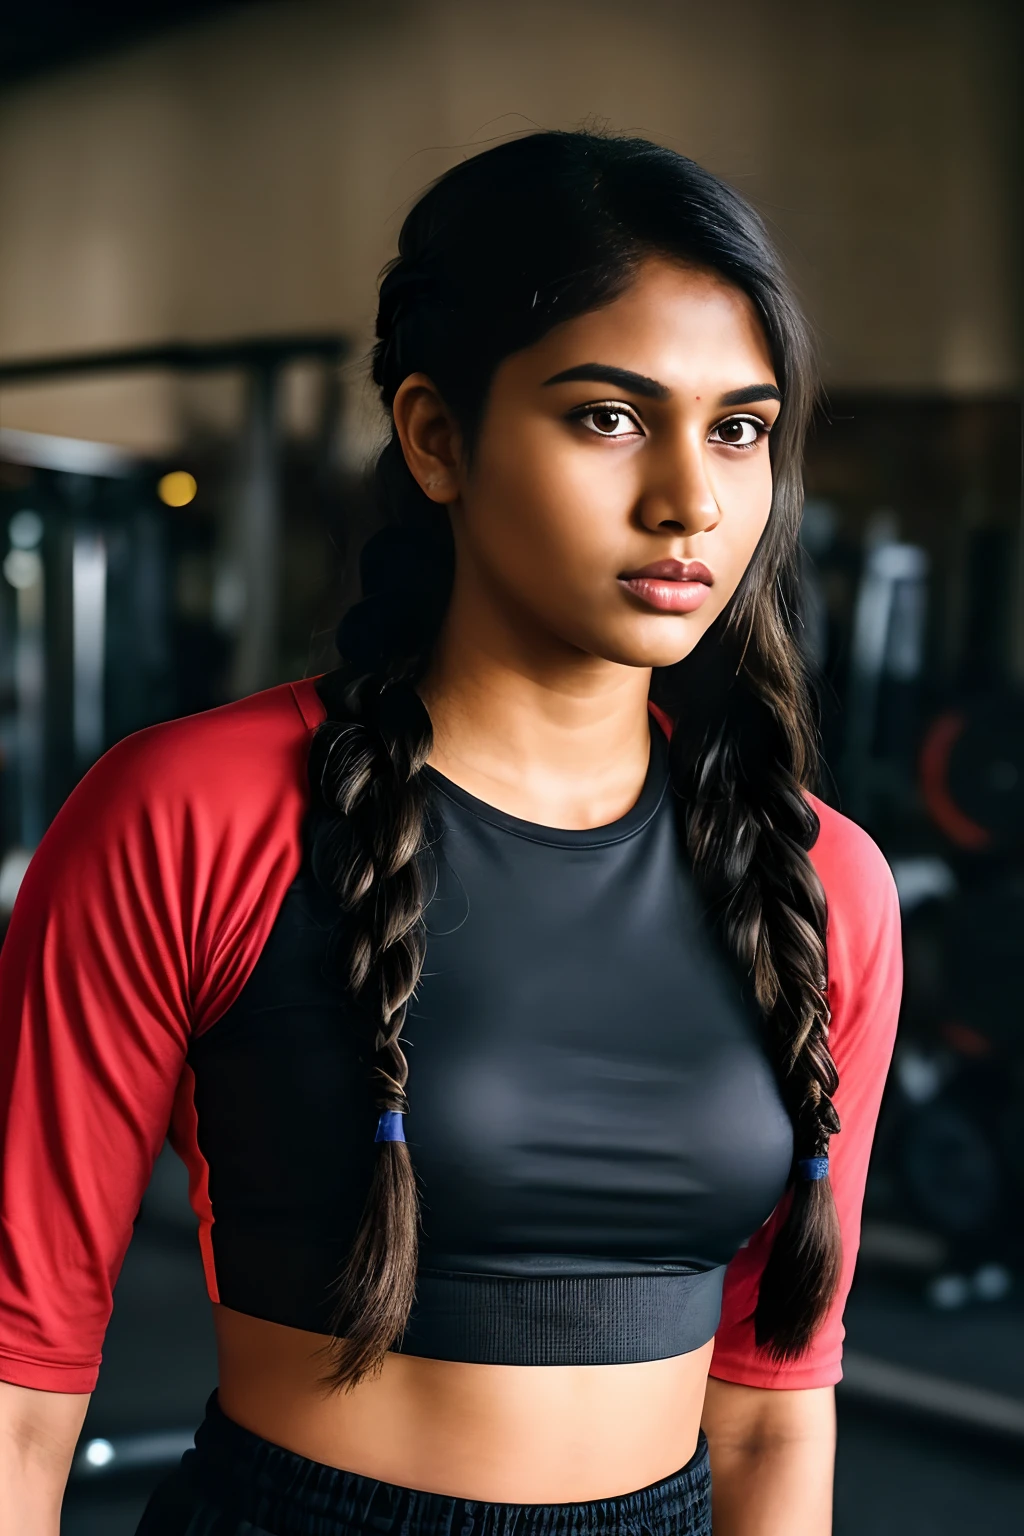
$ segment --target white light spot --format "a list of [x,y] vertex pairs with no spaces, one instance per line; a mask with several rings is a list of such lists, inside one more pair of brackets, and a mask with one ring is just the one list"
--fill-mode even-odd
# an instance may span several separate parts
[[88,1465],[98,1468],[107,1466],[115,1458],[115,1448],[107,1439],[94,1439],[87,1444],[84,1453],[84,1458]]

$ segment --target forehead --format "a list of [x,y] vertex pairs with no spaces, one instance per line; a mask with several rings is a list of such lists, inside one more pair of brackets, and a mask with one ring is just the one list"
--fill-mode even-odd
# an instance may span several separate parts
[[675,393],[706,390],[722,393],[748,383],[777,382],[767,340],[754,304],[743,291],[716,273],[653,256],[642,264],[633,283],[611,303],[558,325],[535,344],[505,361],[501,369],[510,385],[539,385],[552,374],[581,363],[595,362],[628,369],[659,380]]

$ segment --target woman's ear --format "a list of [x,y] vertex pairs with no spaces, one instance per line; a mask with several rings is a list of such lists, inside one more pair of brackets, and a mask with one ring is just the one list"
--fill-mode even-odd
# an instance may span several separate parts
[[426,496],[435,503],[447,505],[457,500],[460,492],[460,473],[462,450],[461,436],[451,415],[432,381],[424,373],[414,373],[405,378],[396,393],[392,409],[395,426],[409,470]]

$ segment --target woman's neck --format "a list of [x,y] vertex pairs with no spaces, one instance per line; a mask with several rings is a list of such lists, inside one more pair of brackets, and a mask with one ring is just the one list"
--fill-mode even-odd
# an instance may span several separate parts
[[626,814],[640,796],[649,764],[650,738],[647,704],[651,670],[616,664],[588,655],[553,637],[538,635],[529,623],[503,622],[499,616],[467,613],[465,604],[453,602],[421,691],[434,725],[434,747],[429,759],[432,767],[478,798],[519,818],[554,827],[580,829],[609,824]]

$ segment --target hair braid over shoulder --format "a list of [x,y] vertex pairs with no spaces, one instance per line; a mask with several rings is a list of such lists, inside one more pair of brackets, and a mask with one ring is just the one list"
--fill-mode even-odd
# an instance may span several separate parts
[[[683,664],[685,728],[673,732],[671,760],[674,784],[683,801],[687,847],[711,917],[751,985],[764,1022],[764,1037],[794,1130],[794,1161],[825,1155],[839,1122],[832,1100],[839,1078],[828,1047],[826,899],[808,852],[818,834],[818,820],[803,791],[813,739],[799,659],[778,608],[763,604],[755,609],[737,668],[737,620],[708,635],[690,662]],[[755,1326],[757,1342],[778,1359],[799,1354],[810,1341],[836,1290],[841,1262],[841,1243],[834,1199],[827,1179],[795,1181],[760,1284]]]
[[[314,735],[308,764],[314,800],[312,861],[318,876],[332,890],[345,917],[344,975],[367,1040],[371,1087],[377,1110],[407,1113],[408,1064],[400,1042],[408,1005],[419,982],[425,951],[422,878],[417,857],[425,838],[425,787],[420,774],[434,743],[430,718],[415,688],[446,599],[445,581],[435,572],[427,601],[422,600],[424,570],[451,560],[443,529],[395,538],[384,530],[365,546],[361,559],[364,599],[344,617],[337,636],[344,664],[317,684],[329,715]],[[335,1285],[336,1305],[332,1320],[331,1381],[336,1386],[354,1386],[362,1376],[380,1366],[384,1352],[402,1335],[413,1302],[418,1253],[419,1205],[414,1168],[405,1140],[377,1142],[374,1172],[351,1252]],[[399,471],[400,445],[394,439],[381,457],[377,475],[386,483]]]

